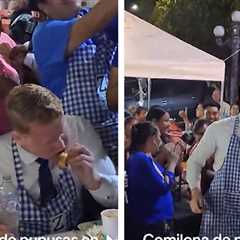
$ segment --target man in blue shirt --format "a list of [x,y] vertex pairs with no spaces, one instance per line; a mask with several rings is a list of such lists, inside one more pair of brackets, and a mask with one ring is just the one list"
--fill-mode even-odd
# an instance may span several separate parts
[[107,106],[106,93],[109,73],[117,43],[116,36],[113,30],[117,31],[117,20],[112,18],[117,14],[117,0],[101,0],[90,12],[86,9],[79,10],[75,0],[64,1],[50,0],[30,0],[30,7],[35,10],[40,11],[47,19],[40,22],[33,35],[33,49],[39,69],[41,85],[45,86],[55,93],[62,101],[65,113],[71,115],[80,115],[90,120],[101,137],[105,148],[113,159],[117,161],[117,135],[118,127],[117,114],[110,111]]

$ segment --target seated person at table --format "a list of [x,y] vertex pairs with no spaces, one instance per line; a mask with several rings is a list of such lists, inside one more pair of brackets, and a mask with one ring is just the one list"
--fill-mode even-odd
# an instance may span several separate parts
[[[59,99],[47,89],[33,84],[26,84],[14,88],[10,93],[7,100],[7,110],[11,124],[13,129],[11,133],[4,135],[0,137],[0,174],[3,176],[10,175],[17,190],[19,197],[20,210],[19,221],[20,226],[19,230],[20,236],[37,236],[49,234],[56,231],[66,231],[74,228],[81,220],[81,216],[84,209],[81,199],[82,188],[85,187],[93,197],[97,201],[106,207],[116,207],[117,203],[117,177],[113,164],[103,149],[99,136],[95,132],[92,126],[85,120],[80,117],[70,116],[64,116],[62,106]],[[66,166],[59,166],[59,153],[66,152],[68,163]]]
[[151,233],[157,236],[171,236],[173,233],[172,222],[174,211],[171,189],[174,183],[174,172],[178,158],[172,150],[173,156],[167,168],[164,167],[153,159],[152,155],[156,154],[162,142],[160,137],[160,133],[157,127],[150,122],[145,122],[143,123],[138,123],[132,127],[132,133],[130,151],[131,154],[127,162],[127,169],[128,183],[127,194],[128,198],[126,224],[126,239],[143,239],[143,236],[147,233]]

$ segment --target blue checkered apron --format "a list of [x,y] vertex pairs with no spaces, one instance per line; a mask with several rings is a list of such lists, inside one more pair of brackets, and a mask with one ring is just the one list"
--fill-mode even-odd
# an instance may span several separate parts
[[203,214],[201,227],[199,235],[209,237],[207,238],[212,239],[220,234],[224,237],[227,236],[233,239],[237,236],[240,236],[240,137],[236,133],[239,126],[239,115],[235,121],[233,133],[231,137],[227,153],[223,165],[220,170],[217,171],[209,190],[205,196],[204,206],[205,210]]
[[[68,67],[66,81],[66,86],[63,93],[62,100],[65,114],[72,115],[80,115],[87,119],[92,123],[102,140],[104,147],[113,160],[117,160],[118,132],[118,115],[108,110],[106,99],[106,92],[108,84],[108,80],[111,63],[115,50],[115,46],[113,42],[109,40],[106,34],[98,34],[93,38],[88,40],[81,44],[78,48],[68,60]],[[80,17],[87,13],[86,9],[81,9],[79,15]]]
[[17,147],[16,143],[12,140],[12,151],[14,162],[16,174],[18,199],[20,207],[19,232],[20,236],[24,236],[28,237],[33,236],[41,236],[55,232],[60,232],[66,230],[72,229],[76,225],[78,220],[77,211],[77,202],[78,196],[75,184],[71,174],[68,170],[63,170],[59,177],[58,183],[56,187],[58,192],[57,196],[50,200],[48,204],[44,207],[42,207],[31,198],[24,186],[24,179],[23,174],[22,163]]

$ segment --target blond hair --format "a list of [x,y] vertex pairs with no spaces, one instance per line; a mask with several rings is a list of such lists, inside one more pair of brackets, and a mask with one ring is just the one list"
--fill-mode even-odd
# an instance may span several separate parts
[[21,132],[25,133],[29,132],[29,128],[28,124],[35,122],[43,124],[49,123],[63,115],[63,109],[60,101],[58,97],[53,94],[52,92],[45,88],[34,84],[25,84],[20,86],[14,87],[9,94],[7,98],[7,112],[13,129],[17,130]]

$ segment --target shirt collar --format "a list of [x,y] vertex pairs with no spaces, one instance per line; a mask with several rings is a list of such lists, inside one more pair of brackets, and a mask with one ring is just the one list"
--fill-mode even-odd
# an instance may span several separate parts
[[38,158],[37,156],[29,152],[24,149],[19,145],[17,145],[17,146],[21,160],[27,165],[29,165],[37,160]]

